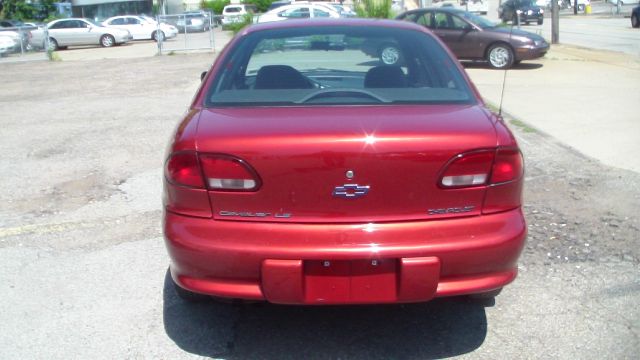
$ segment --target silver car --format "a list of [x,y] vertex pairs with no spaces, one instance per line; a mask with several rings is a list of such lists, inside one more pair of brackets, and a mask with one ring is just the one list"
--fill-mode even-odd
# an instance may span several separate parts
[[[121,29],[111,28],[107,28],[88,19],[80,18],[70,18],[66,19],[55,20],[47,24],[49,40],[49,50],[65,49],[69,46],[84,45],[100,45],[104,47],[109,47],[126,43],[133,39],[129,31]],[[32,30],[31,44],[35,47],[46,47],[46,42],[45,33],[44,29]]]

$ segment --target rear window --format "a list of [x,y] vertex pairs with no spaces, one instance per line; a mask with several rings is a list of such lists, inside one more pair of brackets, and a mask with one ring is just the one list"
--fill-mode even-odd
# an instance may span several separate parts
[[207,94],[206,106],[212,107],[245,106],[288,106],[340,104],[351,105],[376,104],[423,104],[474,103],[475,99],[456,63],[430,35],[413,30],[377,27],[309,27],[266,30],[252,33],[243,38],[227,55]]

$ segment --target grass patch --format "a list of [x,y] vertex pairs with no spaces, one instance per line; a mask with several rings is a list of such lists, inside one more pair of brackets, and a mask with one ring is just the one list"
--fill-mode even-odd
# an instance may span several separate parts
[[[536,129],[519,120],[508,117],[503,114],[504,118],[509,118],[509,123],[517,127],[521,130],[526,133],[536,133],[537,131]],[[498,114],[499,110],[499,107],[494,104],[487,101],[485,104],[490,110],[496,114]]]
[[528,133],[534,133],[538,132],[536,130],[525,123],[519,120],[515,119],[511,119],[509,122],[515,126],[521,129],[523,132]]
[[47,50],[47,55],[50,61],[62,61],[62,59],[58,53],[54,51],[49,50],[48,52]]

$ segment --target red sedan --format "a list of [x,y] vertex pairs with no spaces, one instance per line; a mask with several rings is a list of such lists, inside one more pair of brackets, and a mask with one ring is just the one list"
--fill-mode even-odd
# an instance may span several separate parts
[[[521,207],[523,160],[517,143],[503,121],[486,107],[462,68],[440,40],[423,27],[407,22],[356,19],[288,21],[262,24],[246,28],[229,43],[205,77],[186,116],[178,126],[166,156],[164,183],[164,234],[171,261],[170,271],[180,297],[197,301],[205,296],[266,301],[285,304],[350,304],[420,302],[437,297],[470,294],[481,297],[492,296],[517,276],[517,261],[526,239],[526,226]],[[400,62],[389,66],[363,51],[365,44],[382,39],[397,46]]]

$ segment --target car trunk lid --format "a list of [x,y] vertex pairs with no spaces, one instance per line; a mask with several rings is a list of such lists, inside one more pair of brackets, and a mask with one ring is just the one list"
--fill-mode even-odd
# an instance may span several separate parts
[[494,148],[497,140],[493,125],[482,108],[474,105],[400,105],[396,106],[356,106],[204,109],[199,120],[197,149],[199,154],[225,154],[243,160],[257,176],[260,187],[256,192],[208,191],[215,219],[226,220],[321,223],[326,222],[369,222],[415,220],[480,214],[485,189],[481,186],[462,189],[444,189],[437,184],[444,166],[458,154],[472,150]]

